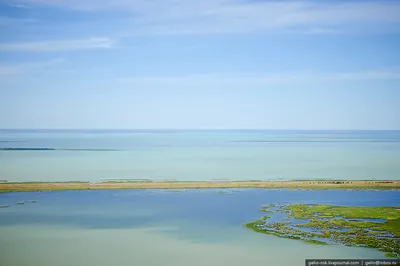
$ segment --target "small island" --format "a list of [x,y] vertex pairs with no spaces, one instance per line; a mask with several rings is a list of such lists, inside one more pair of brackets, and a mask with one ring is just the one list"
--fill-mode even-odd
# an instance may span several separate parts
[[260,211],[267,213],[259,219],[248,223],[243,226],[259,233],[269,234],[285,238],[300,240],[313,244],[343,244],[347,246],[363,247],[374,248],[384,252],[387,257],[400,258],[400,206],[394,207],[389,206],[373,207],[338,206],[319,204],[293,204],[287,205],[281,204],[277,205],[271,204],[262,207]]

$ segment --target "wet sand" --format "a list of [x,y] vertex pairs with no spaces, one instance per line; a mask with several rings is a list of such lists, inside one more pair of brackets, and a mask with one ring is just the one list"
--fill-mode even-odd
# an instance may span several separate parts
[[194,189],[207,188],[278,188],[301,189],[385,189],[400,189],[400,180],[384,180],[362,181],[339,180],[337,181],[325,181],[312,180],[308,181],[215,181],[211,182],[205,181],[192,182],[184,181],[167,181],[125,182],[106,182],[96,183],[74,182],[48,182],[16,183],[12,182],[0,184],[0,192],[17,192],[67,190],[79,190],[118,189],[179,189],[190,188]]

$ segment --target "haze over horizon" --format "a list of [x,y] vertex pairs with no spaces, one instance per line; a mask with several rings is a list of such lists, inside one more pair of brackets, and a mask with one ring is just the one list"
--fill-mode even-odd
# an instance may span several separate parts
[[23,132],[24,131],[112,131],[128,131],[126,132],[135,131],[193,131],[256,131],[287,132],[296,131],[303,132],[301,131],[310,132],[314,132],[323,131],[330,132],[328,131],[339,132],[354,132],[358,131],[363,132],[363,131],[368,132],[368,131],[377,132],[396,132],[400,133],[400,129],[335,129],[301,128],[251,128],[24,128],[0,128],[0,131],[12,131],[14,130]]
[[11,0],[0,5],[0,128],[19,129],[216,129],[371,130],[400,130],[400,15],[400,1],[327,0],[323,1],[307,0],[278,1],[274,0],[200,0],[186,1],[180,0],[90,1]]

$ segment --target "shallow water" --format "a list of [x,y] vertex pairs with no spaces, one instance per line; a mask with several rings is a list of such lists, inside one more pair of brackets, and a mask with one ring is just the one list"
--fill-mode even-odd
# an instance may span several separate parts
[[[153,130],[57,130],[0,130],[0,179],[12,181],[69,181],[73,180],[96,181],[103,179],[157,179],[202,180],[223,179],[238,180],[305,179],[322,178],[345,179],[400,179],[400,165],[397,160],[400,156],[400,131],[274,131],[252,130],[210,131],[178,130],[173,131]],[[2,149],[20,149],[18,150],[1,150]]]
[[[383,254],[375,250],[340,246],[323,246],[307,244],[300,241],[279,238],[274,236],[258,234],[241,226],[245,223],[257,219],[264,214],[258,211],[262,205],[281,202],[310,204],[315,203],[361,206],[373,206],[380,205],[395,206],[400,204],[400,192],[392,191],[305,191],[258,189],[243,189],[227,190],[228,194],[220,194],[215,189],[193,189],[178,193],[165,190],[128,190],[70,191],[15,193],[0,194],[0,205],[10,205],[9,208],[0,209],[0,265],[41,266],[66,265],[164,265],[168,266],[193,265],[271,265],[275,263],[281,265],[304,265],[305,258],[383,258]],[[38,200],[37,203],[28,202],[22,205],[16,203],[24,200]]]

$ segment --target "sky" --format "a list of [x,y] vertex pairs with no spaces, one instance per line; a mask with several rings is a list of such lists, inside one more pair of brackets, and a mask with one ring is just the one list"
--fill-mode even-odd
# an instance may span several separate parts
[[345,129],[400,130],[400,1],[376,0],[129,0],[103,1],[99,0],[0,0],[0,128],[46,128],[155,129],[160,128],[187,129]]

